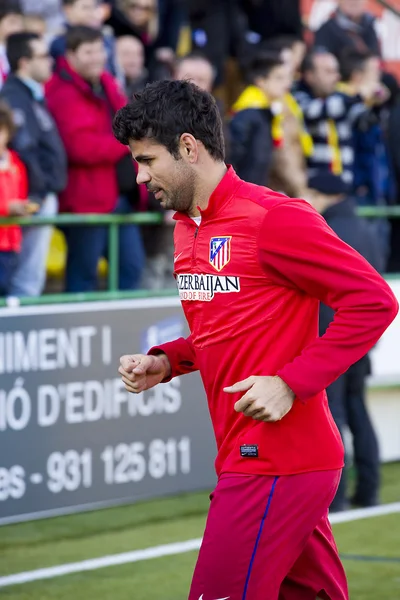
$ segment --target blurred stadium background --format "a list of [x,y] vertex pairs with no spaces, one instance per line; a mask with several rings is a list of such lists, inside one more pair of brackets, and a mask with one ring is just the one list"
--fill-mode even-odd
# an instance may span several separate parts
[[[101,291],[70,295],[62,293],[67,250],[62,228],[68,224],[68,214],[49,219],[55,225],[46,262],[47,284],[44,296],[0,299],[2,317],[0,331],[0,559],[0,597],[11,600],[86,600],[185,600],[208,510],[208,498],[214,479],[212,464],[214,448],[204,399],[197,379],[169,385],[165,390],[132,401],[123,394],[117,378],[118,356],[136,349],[146,351],[150,346],[183,334],[185,326],[173,291],[163,284],[150,290],[118,292],[116,269],[118,264],[118,225],[124,218],[104,214],[102,223],[111,224],[109,256],[98,264]],[[399,317],[372,353],[372,375],[369,381],[368,404],[379,439],[382,464],[380,504],[364,512],[350,511],[333,515],[334,531],[349,579],[351,600],[396,600],[400,595],[400,324]],[[370,1],[367,8],[375,15],[385,70],[400,78],[400,0]],[[337,3],[330,0],[302,0],[301,9],[305,40],[311,44],[313,34],[330,16]],[[229,103],[237,91],[237,66],[231,58],[226,65],[226,80],[217,84],[216,97]],[[185,20],[180,25],[176,54],[184,57],[203,36]],[[388,279],[400,300],[398,233],[392,240],[392,262]],[[398,232],[398,200],[391,206],[371,207],[364,214],[389,218],[394,232]],[[154,210],[130,215],[131,222],[157,227],[169,220]],[[3,224],[28,223],[31,216],[16,220],[0,219]],[[354,487],[354,470],[350,465],[349,485]],[[25,13],[36,3],[27,0]],[[153,240],[152,236],[145,250],[150,253]],[[38,2],[34,14],[47,2]],[[142,551],[124,558],[118,555]]]

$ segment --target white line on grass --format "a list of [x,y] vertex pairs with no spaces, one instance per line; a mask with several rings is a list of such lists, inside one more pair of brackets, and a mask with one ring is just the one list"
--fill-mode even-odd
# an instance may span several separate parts
[[394,503],[367,508],[354,509],[332,514],[329,518],[331,524],[336,524],[358,520],[360,519],[371,518],[400,512],[400,502]]
[[[152,547],[146,549],[105,556],[73,563],[68,563],[52,567],[18,573],[6,576],[0,577],[0,587],[4,587],[57,577],[74,573],[93,570],[167,556],[198,550],[201,544],[201,538],[191,540]],[[341,523],[391,514],[400,512],[400,502],[370,508],[351,510],[331,515],[330,520],[332,524]]]
[[202,538],[152,547],[142,550],[133,551],[114,555],[110,555],[74,563],[68,563],[53,567],[18,573],[6,576],[0,578],[0,587],[3,587],[56,577],[69,574],[94,570],[106,567],[119,565],[172,555],[180,554],[200,549]]

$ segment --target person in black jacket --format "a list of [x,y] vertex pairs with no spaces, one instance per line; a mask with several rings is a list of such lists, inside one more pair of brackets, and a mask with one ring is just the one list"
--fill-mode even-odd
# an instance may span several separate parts
[[246,34],[248,27],[246,16],[239,0],[187,0],[188,17],[192,35],[192,50],[203,53],[216,68],[216,78],[215,82],[216,88],[224,83],[225,65],[228,57],[232,57],[238,60],[241,66],[245,59],[251,46],[247,43]]
[[376,31],[374,26],[375,18],[373,15],[365,11],[366,7],[366,0],[338,0],[338,9],[330,19],[325,23],[321,27],[315,34],[315,46],[323,47],[340,59],[342,51],[346,48],[351,47],[364,52],[368,51],[376,55],[380,55],[380,47]]
[[123,36],[133,36],[139,38],[144,45],[145,53],[145,65],[151,81],[170,78],[171,70],[179,40],[179,34],[181,27],[185,21],[186,10],[185,8],[186,0],[115,0],[111,4],[111,13],[105,24],[111,27],[116,38]]
[[[393,99],[393,103],[390,108],[388,125],[387,130],[387,138],[389,154],[391,161],[396,184],[397,196],[397,204],[400,204],[400,146],[398,140],[400,128],[400,89],[394,90]],[[396,273],[400,272],[400,219],[394,218],[391,223],[392,234],[391,241],[391,253],[388,265],[388,271]]]
[[302,37],[303,30],[301,14],[301,4],[300,0],[241,0],[240,4],[243,8],[248,18],[249,31],[259,34],[261,40],[268,40],[274,37],[284,35],[291,35],[300,38]]
[[[366,405],[366,379],[370,372],[370,360],[368,354],[353,365],[327,389],[329,405],[334,419],[342,436],[346,425],[353,435],[354,463],[356,470],[356,489],[351,501],[356,506],[372,506],[378,504],[379,486],[379,451],[377,438]],[[374,230],[367,221],[357,215],[355,200],[348,196],[346,185],[341,178],[327,171],[311,178],[308,187],[316,192],[312,205],[323,215],[328,224],[343,241],[356,250],[378,271],[382,272],[385,260],[379,241]],[[346,490],[347,486],[346,469],[344,469],[338,490],[331,507],[331,511],[340,511],[347,508]],[[324,334],[334,317],[334,311],[330,307],[320,304],[320,336]]]
[[230,161],[240,177],[249,182],[261,185],[266,185],[271,165],[274,142],[273,137],[273,126],[275,115],[274,103],[282,98],[290,87],[290,70],[281,58],[279,54],[263,52],[252,59],[246,73],[249,84],[236,101],[232,108],[232,115],[229,124]]
[[[57,213],[57,193],[63,190],[66,184],[67,172],[67,163],[65,151],[56,126],[46,106],[44,98],[44,82],[51,76],[51,61],[47,46],[36,33],[18,33],[9,37],[7,43],[7,55],[11,72],[1,91],[1,96],[12,109],[17,130],[11,144],[27,168],[28,177],[29,197],[41,205],[39,214],[43,216],[51,216]],[[41,294],[45,283],[46,261],[50,241],[51,227],[32,227],[24,230],[22,250],[19,256],[19,264],[11,286],[11,295],[22,296],[37,296]]]

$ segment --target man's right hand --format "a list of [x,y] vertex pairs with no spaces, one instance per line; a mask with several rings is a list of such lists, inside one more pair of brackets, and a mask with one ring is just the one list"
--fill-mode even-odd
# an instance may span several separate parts
[[151,388],[160,383],[171,374],[171,368],[168,357],[164,354],[160,354],[155,356],[151,355],[136,354],[134,355],[125,355],[120,358],[120,363],[119,372],[127,390],[132,393],[138,393]]

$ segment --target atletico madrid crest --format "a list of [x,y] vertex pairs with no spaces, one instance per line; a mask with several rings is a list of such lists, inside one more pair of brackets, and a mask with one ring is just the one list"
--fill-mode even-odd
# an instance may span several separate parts
[[226,236],[224,237],[212,237],[210,240],[210,254],[209,261],[212,266],[218,271],[220,271],[229,263],[231,255],[231,236]]

